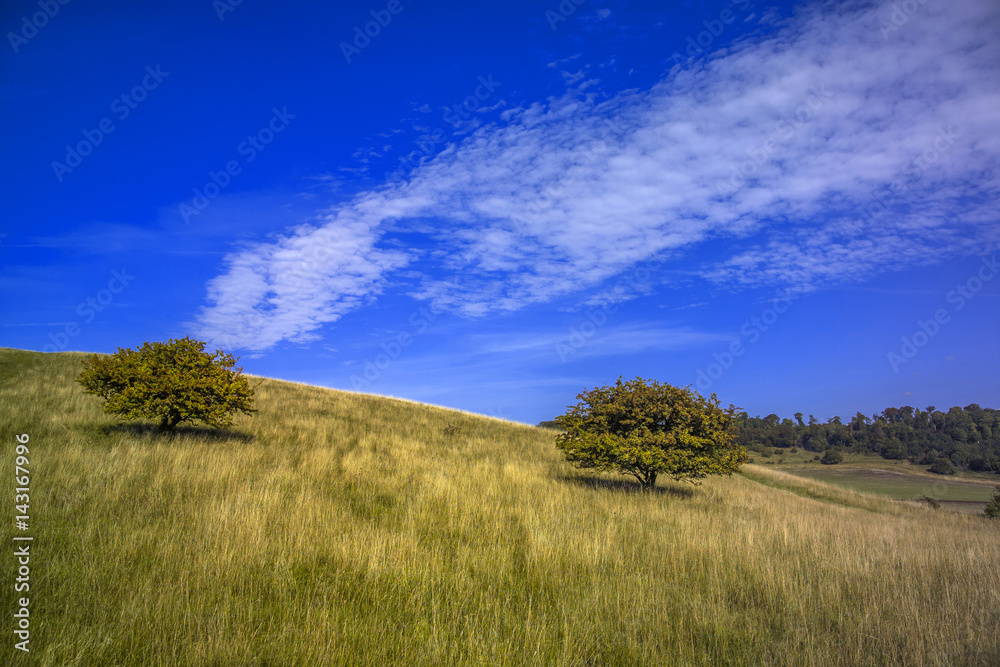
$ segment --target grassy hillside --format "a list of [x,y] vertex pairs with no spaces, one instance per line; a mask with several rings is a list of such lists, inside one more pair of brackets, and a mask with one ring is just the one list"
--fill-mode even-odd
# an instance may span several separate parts
[[833,465],[824,465],[813,459],[813,452],[800,452],[796,454],[757,459],[757,462],[779,471],[867,493],[872,493],[910,502],[923,502],[924,497],[932,498],[939,502],[942,508],[957,511],[983,513],[987,503],[996,492],[1000,479],[995,473],[960,471],[952,475],[941,475],[928,472],[928,466],[916,464],[903,460],[887,460],[875,455],[850,453],[844,455],[844,462]]
[[[413,403],[262,379],[254,416],[241,418],[229,433],[182,427],[166,437],[142,427],[119,425],[73,382],[83,354],[47,355],[0,349],[0,433],[7,444],[0,492],[13,519],[14,433],[31,435],[31,653],[24,665],[429,665],[433,664],[550,665],[921,665],[1000,665],[1000,521],[901,504],[750,465],[742,474],[693,487],[662,482],[653,494],[638,493],[634,485],[575,472],[562,462],[548,431]],[[0,557],[5,633],[13,629],[15,561],[9,546]],[[18,665],[23,657],[7,641],[1,662]],[[10,546],[15,530],[7,519],[1,538]]]

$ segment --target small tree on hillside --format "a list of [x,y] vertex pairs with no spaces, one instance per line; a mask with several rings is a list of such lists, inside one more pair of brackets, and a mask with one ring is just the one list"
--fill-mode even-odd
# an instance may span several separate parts
[[128,419],[146,418],[158,420],[161,430],[168,431],[181,422],[197,420],[214,427],[230,426],[234,412],[252,413],[253,390],[242,375],[242,368],[234,368],[236,358],[218,349],[213,355],[204,351],[205,343],[187,337],[165,343],[145,343],[136,350],[120,348],[112,355],[92,355],[84,364],[84,368],[77,380],[87,392],[105,398],[104,412]]
[[942,457],[937,460],[927,471],[943,475],[948,475],[955,474],[956,470],[949,459]]
[[997,492],[986,506],[984,511],[987,516],[1000,519],[1000,486],[996,486]]
[[566,431],[556,437],[556,445],[571,463],[580,468],[634,475],[645,489],[654,486],[658,475],[663,474],[673,479],[692,482],[711,474],[730,474],[750,459],[747,452],[735,443],[734,406],[722,410],[715,395],[708,400],[689,388],[681,388],[639,378],[626,382],[619,378],[616,384],[584,391],[576,396],[581,401],[555,420]]
[[828,465],[838,464],[843,461],[843,455],[838,451],[828,449],[820,460],[820,463]]

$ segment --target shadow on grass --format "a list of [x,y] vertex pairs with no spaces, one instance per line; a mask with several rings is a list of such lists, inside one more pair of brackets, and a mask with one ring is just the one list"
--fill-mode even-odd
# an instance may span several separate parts
[[638,481],[625,478],[618,479],[585,475],[561,475],[558,479],[565,483],[596,489],[601,489],[631,493],[648,493],[686,499],[694,498],[695,490],[689,486],[680,486],[676,485],[664,486],[658,485],[650,489],[644,489]]
[[253,441],[254,435],[245,432],[228,429],[222,429],[198,426],[179,425],[170,431],[165,432],[160,430],[156,423],[117,423],[97,427],[96,431],[105,437],[116,434],[123,435],[128,435],[139,438],[158,439],[166,440],[181,437],[190,437],[206,441],[215,441],[219,442],[232,441],[247,443]]

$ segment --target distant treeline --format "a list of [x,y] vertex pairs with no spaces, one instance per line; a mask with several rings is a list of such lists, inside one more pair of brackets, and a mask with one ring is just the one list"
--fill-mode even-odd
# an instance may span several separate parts
[[[838,415],[821,424],[811,415],[804,421],[802,413],[796,413],[793,419],[783,419],[774,414],[763,417],[749,417],[745,411],[736,414],[738,442],[749,450],[767,457],[793,447],[812,452],[834,451],[877,454],[887,459],[907,459],[917,464],[932,465],[947,458],[955,467],[975,471],[1000,473],[1000,411],[971,404],[964,408],[953,407],[945,413],[930,405],[924,410],[908,406],[889,408],[870,418],[859,412],[845,424]],[[560,428],[554,420],[538,424],[543,427]]]
[[737,414],[738,439],[746,449],[770,456],[774,449],[799,448],[814,452],[822,452],[829,449],[846,452],[873,453],[888,459],[906,459],[919,464],[932,464],[943,458],[949,459],[954,466],[974,471],[989,471],[1000,473],[1000,411],[971,404],[964,408],[953,407],[945,413],[930,405],[924,410],[908,406],[889,408],[870,418],[859,412],[845,424],[837,415],[825,423],[819,423],[811,414],[805,422],[802,413],[795,413],[795,421],[772,414],[765,417],[750,417],[744,412]]

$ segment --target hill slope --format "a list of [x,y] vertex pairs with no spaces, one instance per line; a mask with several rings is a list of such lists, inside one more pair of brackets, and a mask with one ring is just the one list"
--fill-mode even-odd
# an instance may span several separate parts
[[[7,454],[0,497],[13,498],[14,433],[31,435],[31,663],[49,665],[552,664],[556,665],[749,664],[843,665],[1000,664],[1000,522],[905,505],[750,466],[743,475],[709,481],[698,487],[664,484],[649,495],[613,478],[594,478],[567,467],[554,447],[550,431],[409,402],[261,379],[255,413],[226,433],[183,427],[164,437],[145,427],[120,425],[73,381],[83,355],[0,350],[0,427]],[[5,617],[11,630],[17,565],[10,549],[0,560]],[[13,526],[6,520],[2,538],[12,545]],[[4,660],[18,655],[7,643]]]

